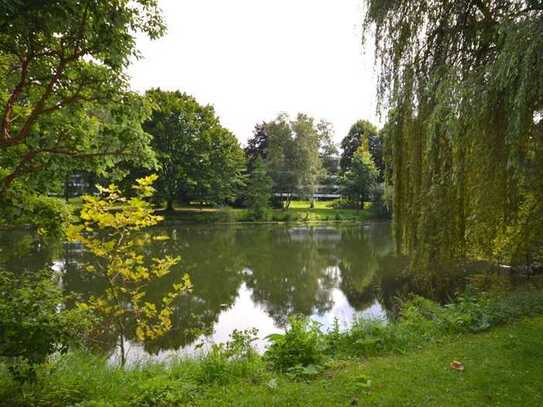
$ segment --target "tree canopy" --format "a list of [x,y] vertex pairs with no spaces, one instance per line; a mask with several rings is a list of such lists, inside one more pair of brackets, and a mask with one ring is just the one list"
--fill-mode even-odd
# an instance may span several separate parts
[[540,1],[524,0],[492,1],[438,0],[411,0],[387,1],[367,0],[366,28],[374,30],[376,56],[380,69],[378,90],[381,107],[387,110],[386,149],[391,158],[391,172],[388,180],[393,186],[393,208],[395,236],[398,250],[412,255],[414,270],[437,271],[440,265],[462,258],[490,259],[513,264],[529,264],[542,260],[543,220],[543,125],[541,118],[543,106],[543,7]]
[[243,152],[235,136],[228,130],[221,126],[212,106],[202,106],[193,97],[178,91],[165,91],[158,89],[147,91],[147,96],[153,103],[155,107],[149,120],[145,122],[144,127],[153,137],[152,146],[157,155],[161,175],[157,183],[157,189],[161,197],[168,201],[168,207],[172,209],[173,201],[178,198],[187,201],[194,200],[205,201],[221,204],[234,198],[244,182],[243,171],[245,162]]
[[271,196],[272,179],[268,174],[263,160],[259,155],[254,164],[254,168],[248,181],[246,196],[247,195],[246,201],[247,206],[256,220],[265,219],[266,211],[269,207]]
[[362,146],[365,145],[372,157],[378,170],[382,174],[384,170],[383,147],[383,143],[378,129],[373,124],[366,120],[360,120],[352,125],[348,133],[341,142],[341,146],[342,152],[340,162],[341,171],[345,172],[350,170],[353,157],[358,149]]
[[140,124],[150,111],[143,98],[130,92],[124,71],[130,60],[138,55],[135,46],[135,37],[138,32],[155,39],[163,34],[164,26],[156,0],[100,2],[89,0],[59,0],[52,2],[34,1],[0,2],[0,197],[6,201],[3,206],[11,206],[21,201],[26,192],[38,191],[47,192],[54,188],[55,182],[74,169],[90,169],[104,173],[121,160],[151,161],[152,153],[148,146],[149,138],[143,131]]
[[327,164],[335,150],[332,140],[333,129],[330,123],[322,120],[318,122],[313,118],[300,112],[295,119],[290,119],[288,115],[282,113],[273,121],[262,123],[256,126],[253,137],[248,141],[248,146],[245,150],[249,166],[248,171],[254,170],[256,160],[260,156],[266,162],[267,170],[273,181],[273,192],[282,195],[288,208],[291,198],[295,195],[303,196],[312,199],[318,184],[323,178],[326,172],[325,164]]
[[355,153],[351,162],[350,169],[343,174],[340,180],[342,187],[342,194],[355,208],[363,209],[365,202],[373,201],[379,176],[379,172],[369,151],[365,148],[361,146]]

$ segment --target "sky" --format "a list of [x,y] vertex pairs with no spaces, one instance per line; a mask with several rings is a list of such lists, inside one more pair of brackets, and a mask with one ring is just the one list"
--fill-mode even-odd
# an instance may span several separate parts
[[131,65],[129,71],[132,87],[140,92],[156,86],[166,90],[180,90],[194,96],[200,103],[213,105],[224,126],[233,131],[243,145],[252,135],[255,124],[273,119],[282,111],[294,116],[300,111],[319,119],[324,119],[332,123],[336,132],[335,139],[338,143],[356,120],[366,119],[376,123],[376,80],[372,47],[363,48],[361,40],[362,0],[159,0],[169,30],[162,39],[151,41],[141,35],[136,43],[143,57]]

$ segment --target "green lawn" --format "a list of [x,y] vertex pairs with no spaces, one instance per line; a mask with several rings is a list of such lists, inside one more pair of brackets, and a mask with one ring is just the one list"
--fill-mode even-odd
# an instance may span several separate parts
[[[438,407],[453,406],[539,406],[543,406],[543,317],[538,317],[500,328],[484,334],[463,336],[455,339],[448,339],[423,351],[402,356],[391,356],[371,359],[367,361],[352,361],[340,363],[318,380],[307,382],[295,382],[278,378],[276,385],[250,385],[246,383],[212,387],[195,401],[195,405],[216,406],[345,406],[353,405],[368,406],[434,406]],[[461,361],[466,368],[464,372],[452,370],[449,365],[452,360]]]
[[[337,209],[333,207],[335,201],[315,201],[315,208],[310,208],[310,201],[292,201],[288,210],[276,209],[270,209],[266,221],[279,222],[306,222],[347,221],[363,221],[368,219],[370,215],[368,209],[361,210],[351,209]],[[157,209],[165,216],[165,220],[189,222],[216,223],[245,222],[251,221],[248,210],[237,208],[227,208],[201,207],[197,205],[183,206],[176,205],[174,212],[163,212],[164,208]],[[79,197],[69,199],[70,203],[76,212],[82,207],[82,199]]]
[[337,209],[333,207],[335,201],[315,201],[315,208],[310,208],[310,201],[292,201],[288,211],[299,214],[302,218],[307,216],[311,220],[364,220],[368,218],[368,210],[344,209]]
[[[342,209],[337,209],[333,207],[334,201],[315,201],[315,208],[310,208],[310,201],[293,201],[287,210],[277,209],[270,209],[266,221],[293,222],[305,222],[342,221],[363,221],[369,218],[368,210]],[[178,206],[173,213],[164,213],[167,220],[193,221],[200,222],[245,222],[249,220],[247,209],[227,208],[220,209],[216,208],[192,206]]]

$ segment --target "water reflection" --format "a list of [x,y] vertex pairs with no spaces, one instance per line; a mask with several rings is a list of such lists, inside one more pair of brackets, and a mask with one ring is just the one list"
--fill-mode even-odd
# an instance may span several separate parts
[[[169,234],[170,240],[149,248],[149,256],[158,257],[168,254],[181,257],[182,261],[172,274],[152,285],[148,294],[150,300],[159,300],[168,290],[170,284],[186,272],[190,274],[193,285],[193,292],[176,300],[172,328],[165,336],[135,348],[131,356],[156,355],[163,357],[182,350],[189,352],[202,340],[225,341],[233,329],[258,328],[261,337],[283,330],[290,314],[304,314],[322,323],[324,329],[331,327],[336,318],[344,328],[354,319],[362,317],[385,318],[392,311],[395,296],[405,285],[398,273],[406,263],[392,256],[393,246],[389,224],[319,226],[255,225],[223,226],[198,225],[169,227],[156,232]],[[106,285],[96,276],[82,271],[81,265],[89,260],[79,245],[64,245],[64,251],[57,249],[63,245],[53,244],[48,248],[38,247],[30,235],[24,233],[16,239],[7,234],[0,235],[0,261],[5,266],[32,269],[51,266],[55,260],[56,267],[63,267],[63,286],[65,290],[77,293],[82,299],[102,293]],[[103,350],[112,350],[116,340],[103,332],[99,338]]]

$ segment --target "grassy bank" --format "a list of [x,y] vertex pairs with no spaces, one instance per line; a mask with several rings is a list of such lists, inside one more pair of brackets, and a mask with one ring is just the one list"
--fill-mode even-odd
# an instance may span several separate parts
[[[196,405],[217,406],[252,406],[256,405],[299,406],[347,406],[351,405],[370,406],[509,406],[543,406],[543,348],[540,341],[543,336],[543,316],[500,328],[488,333],[454,338],[449,337],[423,351],[415,352],[402,356],[390,356],[361,361],[350,360],[336,363],[318,379],[311,381],[294,381],[280,378],[272,389],[268,384],[252,385],[237,383],[227,387],[214,385],[197,397]],[[453,370],[449,366],[453,360],[461,361],[466,369],[462,372]]]
[[[285,334],[272,339],[273,344],[263,357],[251,351],[249,334],[237,333],[228,344],[215,347],[200,359],[175,361],[168,365],[146,364],[125,370],[109,366],[105,358],[79,352],[64,355],[39,369],[37,382],[20,385],[11,379],[5,367],[0,368],[0,406],[159,406],[200,405],[211,406],[296,405],[443,406],[539,406],[543,401],[543,348],[540,343],[543,333],[543,292],[539,290],[525,290],[498,297],[462,297],[454,304],[441,306],[420,298],[415,298],[404,305],[404,311],[399,319],[388,324],[362,321],[346,332],[337,330],[322,334],[304,320],[292,320],[292,328]],[[452,370],[449,365],[454,360],[462,361],[465,371]]]
[[[311,209],[309,201],[293,201],[288,209],[270,209],[261,221],[276,222],[328,222],[351,221],[364,221],[371,217],[371,212],[368,208],[363,210],[334,208],[334,201],[319,201],[315,202],[315,207]],[[177,206],[173,212],[161,211],[167,221],[177,221],[211,223],[254,222],[255,220],[247,209],[234,208],[217,208],[190,206]]]

